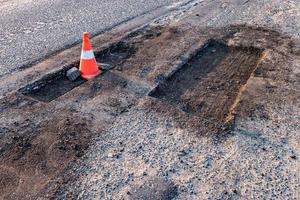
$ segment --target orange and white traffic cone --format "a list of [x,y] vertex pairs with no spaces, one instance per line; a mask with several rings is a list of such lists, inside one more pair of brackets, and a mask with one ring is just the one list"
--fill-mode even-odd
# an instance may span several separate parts
[[83,42],[81,56],[80,65],[79,70],[81,74],[81,77],[88,80],[92,79],[101,73],[101,70],[99,70],[91,45],[89,39],[88,33],[86,32],[84,32],[83,37]]

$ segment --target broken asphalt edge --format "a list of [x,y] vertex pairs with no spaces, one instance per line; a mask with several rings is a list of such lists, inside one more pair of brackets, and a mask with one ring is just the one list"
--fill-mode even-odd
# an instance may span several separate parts
[[[50,55],[41,60],[31,63],[28,67],[0,76],[0,98],[3,98],[4,96],[14,92],[28,84],[30,84],[48,74],[52,74],[61,70],[75,66],[79,63],[81,43],[78,43],[68,46],[64,49]],[[152,23],[157,23],[171,15],[176,16],[185,11],[198,4],[199,0],[185,0],[173,5],[160,7],[116,25],[103,31],[98,34],[92,36],[91,40],[92,44],[101,44],[99,45],[94,45],[94,51],[97,52],[106,49],[125,38],[129,35],[147,26]]]

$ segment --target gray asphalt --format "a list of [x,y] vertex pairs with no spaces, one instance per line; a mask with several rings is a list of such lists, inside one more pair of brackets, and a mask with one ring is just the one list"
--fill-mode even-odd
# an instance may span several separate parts
[[0,0],[0,76],[13,71],[33,61],[41,59],[45,56],[71,45],[80,40],[83,31],[88,31],[93,35],[129,19],[156,8],[178,2],[181,0],[70,0],[66,1],[60,0]]

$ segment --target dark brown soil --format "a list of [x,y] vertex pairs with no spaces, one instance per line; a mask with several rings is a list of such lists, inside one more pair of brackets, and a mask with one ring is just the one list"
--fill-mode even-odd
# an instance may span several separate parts
[[255,69],[259,62],[262,55],[262,50],[254,48],[245,48],[229,47],[223,43],[213,40],[211,40],[185,65],[163,83],[158,86],[150,95],[174,105],[178,107],[184,111],[205,119],[209,121],[214,121],[214,123],[223,124],[229,120],[229,115],[242,87],[246,84],[251,74]]
[[133,55],[135,51],[134,47],[132,45],[130,46],[129,44],[122,41],[112,45],[108,48],[103,50],[104,51],[96,52],[95,55],[96,59],[98,62],[105,63],[112,65],[114,67],[119,64],[120,64]]
[[[57,118],[50,121],[45,121],[41,127],[36,130],[36,133],[27,133],[29,136],[14,136],[10,144],[6,144],[6,150],[1,155],[1,180],[1,192],[5,199],[21,199],[22,195],[34,194],[42,188],[43,188],[49,179],[58,173],[61,169],[65,168],[68,163],[75,158],[78,158],[82,156],[90,141],[91,133],[87,127],[89,122],[85,119],[80,119],[77,115],[77,117],[70,115],[65,117],[65,119]],[[18,192],[12,193],[10,191],[18,185]]]

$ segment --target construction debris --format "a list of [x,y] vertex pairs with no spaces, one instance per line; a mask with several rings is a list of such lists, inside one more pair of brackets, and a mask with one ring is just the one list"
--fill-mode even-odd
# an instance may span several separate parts
[[99,66],[101,66],[101,69],[105,70],[109,70],[113,68],[114,67],[110,64],[104,63],[99,63]]
[[66,75],[70,81],[75,81],[79,76],[80,78],[80,72],[78,68],[74,67],[70,69],[69,69],[66,74]]

